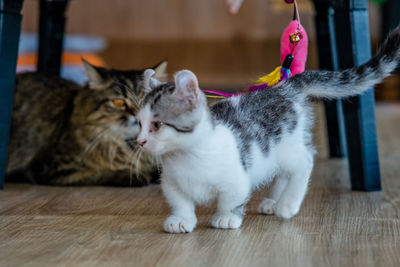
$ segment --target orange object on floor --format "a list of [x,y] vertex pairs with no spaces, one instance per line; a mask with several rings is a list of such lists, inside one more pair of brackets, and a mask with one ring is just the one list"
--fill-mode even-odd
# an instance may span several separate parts
[[[62,58],[62,65],[82,65],[81,59],[83,58],[89,62],[90,63],[96,66],[102,66],[102,67],[106,66],[106,65],[102,58],[94,54],[90,53],[80,53],[68,52],[64,52]],[[38,58],[37,57],[37,53],[23,53],[19,55],[17,63],[17,68],[22,68],[33,67],[37,65]]]

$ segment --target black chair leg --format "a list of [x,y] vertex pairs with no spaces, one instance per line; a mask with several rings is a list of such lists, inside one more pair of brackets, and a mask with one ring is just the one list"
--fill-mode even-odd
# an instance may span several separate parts
[[383,4],[382,9],[382,38],[385,38],[390,31],[397,27],[400,23],[400,1],[398,0],[388,0]]
[[23,0],[0,0],[0,189],[3,188],[5,172],[6,171],[7,153],[8,142],[11,123],[13,102],[13,97],[15,84],[16,66],[18,51],[18,46],[21,27],[21,21],[22,17],[20,13],[23,4]]
[[327,133],[328,137],[329,153],[329,158],[343,158],[347,156],[347,143],[346,139],[344,118],[342,100],[323,100],[326,122]]
[[39,42],[38,65],[38,71],[51,75],[60,75],[61,62],[65,24],[65,12],[68,4],[68,0],[40,0]]
[[[336,40],[334,28],[334,13],[328,1],[314,0],[314,4],[316,12],[315,21],[317,38],[319,65],[320,69],[331,70],[338,70],[338,58],[336,44]],[[329,148],[329,156],[332,158],[341,158],[346,156],[346,140],[344,127],[344,121],[342,103],[340,100],[325,100],[324,105]]]
[[[352,190],[372,191],[381,190],[380,172],[379,165],[376,130],[374,106],[374,92],[372,88],[361,96],[353,97],[343,101],[343,107],[345,118],[348,153]],[[339,67],[342,69],[351,67],[355,65],[360,65],[370,59],[371,54],[368,13],[368,5],[367,0],[344,0],[342,1],[332,1],[337,5],[334,6],[335,12],[336,39],[339,61]]]
[[[384,40],[390,31],[394,29],[398,26],[400,25],[400,1],[398,0],[388,0],[383,4],[382,9],[382,34],[381,36],[383,40]],[[396,74],[400,74],[400,64],[395,71]]]

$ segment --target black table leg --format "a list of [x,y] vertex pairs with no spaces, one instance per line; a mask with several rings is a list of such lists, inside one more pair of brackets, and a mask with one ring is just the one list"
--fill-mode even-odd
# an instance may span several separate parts
[[61,62],[65,21],[65,12],[68,4],[68,0],[40,0],[40,15],[39,44],[38,67],[38,71],[52,75],[59,75],[60,73]]
[[0,188],[3,189],[4,178],[6,167],[8,142],[12,115],[13,99],[13,95],[15,84],[16,66],[18,51],[18,45],[21,28],[21,16],[20,12],[22,7],[23,0],[0,0]]
[[[351,182],[353,190],[359,190],[370,191],[381,190],[380,174],[377,143],[374,106],[374,92],[372,88],[361,96],[353,97],[343,101],[343,107],[345,118],[348,154],[350,169]],[[351,67],[355,65],[360,65],[370,59],[371,55],[367,0],[344,0],[342,1],[334,1],[335,20],[339,66],[342,69]]]
[[[316,12],[315,21],[317,38],[319,65],[320,69],[331,70],[338,70],[338,58],[336,44],[334,17],[334,12],[327,1],[321,1],[315,0],[314,3]],[[346,157],[346,142],[344,121],[342,103],[340,100],[324,100],[324,105],[329,148],[329,153],[330,157]]]

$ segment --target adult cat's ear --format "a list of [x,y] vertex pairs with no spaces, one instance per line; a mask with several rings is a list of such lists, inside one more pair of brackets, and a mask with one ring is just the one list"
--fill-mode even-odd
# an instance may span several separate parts
[[82,57],[82,62],[85,69],[86,73],[88,77],[88,84],[91,89],[100,90],[105,89],[106,87],[104,80],[101,75],[98,68],[91,64],[83,58]]
[[196,106],[198,99],[199,91],[199,87],[197,78],[194,73],[188,70],[183,70],[176,73],[175,76],[176,91],[177,97],[181,100],[184,105],[186,105],[185,109],[191,110]]
[[164,60],[154,66],[152,69],[154,69],[155,73],[154,74],[154,78],[161,80],[167,78],[168,74],[167,75],[167,70],[168,62],[165,60]]
[[154,89],[156,87],[162,83],[156,79],[152,77],[156,75],[156,74],[155,70],[151,69],[147,69],[144,71],[143,78],[143,87],[145,92],[148,93]]

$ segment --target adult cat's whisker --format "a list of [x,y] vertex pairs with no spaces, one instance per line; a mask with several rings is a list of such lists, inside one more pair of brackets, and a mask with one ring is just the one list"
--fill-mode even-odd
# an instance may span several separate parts
[[142,154],[143,153],[142,150],[138,150],[140,151],[138,156],[136,160],[136,178],[139,179],[140,179],[139,177],[139,173],[141,165],[141,160],[140,162]]
[[154,157],[156,161],[156,165],[158,173],[161,173],[161,171],[160,167],[162,166],[161,161],[161,155],[159,154],[155,154]]
[[138,161],[141,155],[141,148],[139,147],[137,147],[131,160],[130,165],[130,172],[129,170],[130,176],[130,186],[132,186],[133,176],[133,174],[134,160],[137,159],[135,168],[136,170],[136,178],[139,178],[138,175],[140,167],[140,161],[138,165]]
[[127,88],[127,92],[131,92],[133,89],[127,85],[116,80],[114,81],[115,83],[116,84],[120,86],[123,86],[126,90]]
[[110,164],[112,164],[114,162],[116,155],[116,146],[110,145],[108,148],[108,159]]
[[139,174],[140,169],[141,165],[141,158],[143,151],[140,147],[139,149],[139,155],[137,156],[136,163],[136,178],[139,180],[141,180],[141,178]]
[[133,161],[137,153],[137,150],[133,151],[129,154],[129,158],[130,156],[131,158],[129,166],[129,177],[130,181],[129,184],[131,188],[133,179],[132,175]]
[[[109,130],[107,129],[105,129],[97,133],[92,137],[90,139],[87,146],[85,147],[89,149],[93,149],[92,148],[91,146],[96,145],[97,145],[97,144],[104,136]],[[88,150],[84,149],[86,150],[84,152],[88,153]]]
[[130,87],[125,84],[122,83],[118,81],[115,81],[116,84],[122,86],[126,89],[126,92],[129,98],[130,98],[137,106],[139,102],[138,99],[137,95],[133,93],[133,88]]
[[103,137],[110,131],[109,129],[105,129],[94,135],[94,136],[85,148],[83,152],[81,157],[81,161],[84,162],[87,158],[88,156],[100,142]]

